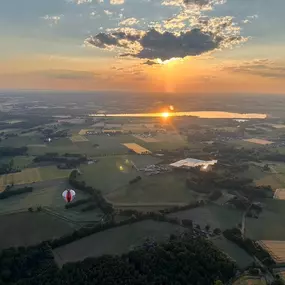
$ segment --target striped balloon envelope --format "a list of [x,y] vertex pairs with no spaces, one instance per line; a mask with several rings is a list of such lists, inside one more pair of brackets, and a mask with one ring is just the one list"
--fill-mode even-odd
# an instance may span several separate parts
[[65,190],[62,194],[63,197],[67,203],[71,202],[75,197],[76,194],[74,190],[70,189],[66,189],[68,190]]

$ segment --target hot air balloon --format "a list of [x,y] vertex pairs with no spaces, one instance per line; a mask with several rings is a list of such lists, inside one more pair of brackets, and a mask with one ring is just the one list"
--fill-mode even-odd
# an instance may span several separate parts
[[71,202],[75,197],[76,194],[74,190],[70,189],[66,189],[68,190],[65,190],[62,194],[63,197],[67,203]]

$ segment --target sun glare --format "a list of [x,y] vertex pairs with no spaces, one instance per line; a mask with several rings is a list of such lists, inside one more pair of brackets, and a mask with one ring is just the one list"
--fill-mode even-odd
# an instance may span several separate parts
[[165,112],[161,114],[162,117],[167,118],[169,117],[169,113],[167,112]]
[[161,60],[160,58],[156,59],[156,62],[159,64],[163,64],[164,65],[169,63],[175,61],[181,60],[181,58],[174,58],[176,57],[172,58],[168,60]]

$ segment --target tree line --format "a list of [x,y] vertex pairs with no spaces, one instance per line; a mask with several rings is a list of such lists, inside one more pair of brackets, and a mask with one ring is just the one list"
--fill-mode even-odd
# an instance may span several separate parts
[[129,252],[119,256],[113,255],[105,255],[95,258],[88,258],[83,261],[63,265],[62,269],[57,268],[53,259],[49,246],[46,244],[42,244],[36,247],[12,249],[4,250],[0,256],[0,263],[1,267],[0,276],[0,284],[21,285],[59,285],[74,284],[78,285],[93,284],[107,285],[111,284],[122,285],[143,285],[148,284],[153,285],[168,284],[183,285],[190,284],[211,285],[218,281],[216,284],[221,284],[225,283],[236,274],[237,270],[236,264],[220,251],[210,242],[202,238],[194,238],[190,235],[184,234],[180,236],[172,235],[169,240],[163,243],[158,243],[152,240],[148,240],[141,246]]
[[100,190],[98,190],[90,186],[87,186],[85,182],[83,181],[79,181],[78,179],[78,175],[80,175],[77,170],[74,170],[70,173],[69,178],[69,184],[76,189],[83,191],[91,195],[91,196],[93,200],[98,206],[105,215],[112,215],[114,211],[112,204],[108,203],[103,196]]
[[243,238],[241,232],[241,230],[237,228],[232,228],[234,229],[228,229],[223,232],[223,235],[229,240],[235,243],[240,247],[242,248],[251,255],[256,257],[263,263],[268,266],[271,266],[275,264],[274,260],[273,260],[268,252],[262,248],[259,244],[252,240],[248,238]]
[[3,156],[18,156],[25,155],[27,153],[28,149],[25,145],[24,147],[0,147],[0,157]]
[[8,190],[6,187],[6,190],[4,192],[0,193],[0,199],[4,199],[8,198],[12,196],[19,195],[25,193],[31,192],[33,191],[33,187],[29,187],[25,186],[27,187],[20,188],[13,190]]

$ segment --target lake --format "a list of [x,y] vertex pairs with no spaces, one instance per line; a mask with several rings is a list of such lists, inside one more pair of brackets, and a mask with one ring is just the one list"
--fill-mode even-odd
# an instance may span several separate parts
[[196,111],[194,112],[176,112],[154,113],[133,113],[123,114],[125,113],[117,114],[91,114],[88,116],[95,117],[149,117],[173,117],[192,116],[202,118],[209,118],[216,119],[220,118],[227,119],[263,119],[267,118],[267,114],[251,113],[234,113],[230,112],[214,111]]

